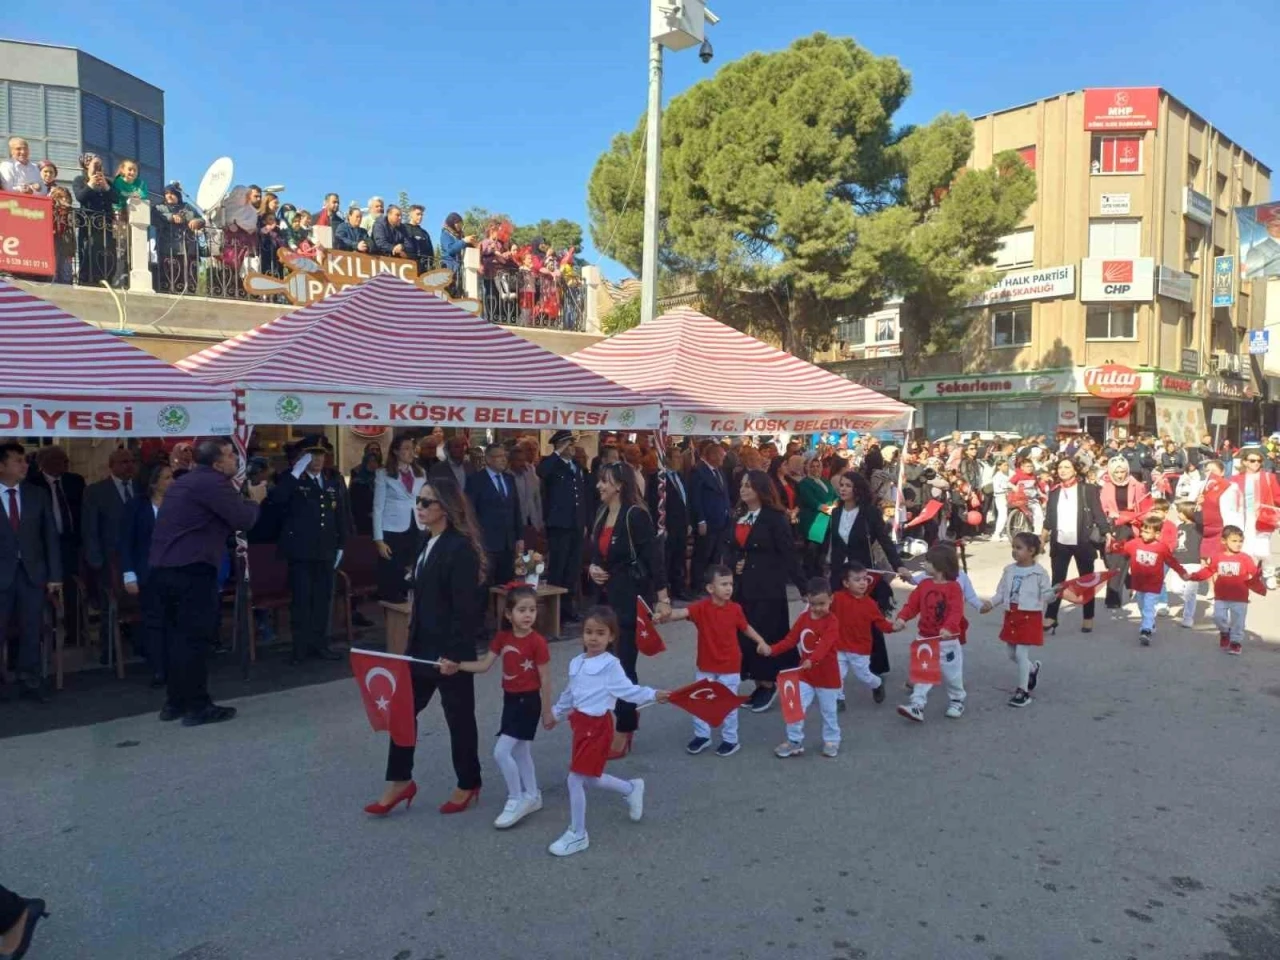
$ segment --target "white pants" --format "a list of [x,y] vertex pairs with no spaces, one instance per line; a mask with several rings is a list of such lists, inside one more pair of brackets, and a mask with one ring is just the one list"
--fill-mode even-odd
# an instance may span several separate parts
[[1033,520],[1033,532],[1038,532],[1043,530],[1045,521],[1045,511],[1044,507],[1039,500],[1035,500],[1030,504]]
[[[951,702],[963,703],[967,697],[963,682],[963,647],[958,639],[939,641],[941,671],[946,691]],[[933,686],[929,684],[918,684],[914,686],[910,701],[912,705],[922,708],[926,705],[928,695]]]
[[[1181,619],[1182,624],[1189,627],[1193,624],[1197,610],[1198,600],[1202,586],[1200,582],[1183,580],[1176,572],[1170,570],[1166,572],[1165,587],[1169,597],[1181,597],[1183,604]],[[1196,563],[1183,565],[1189,574],[1197,572],[1202,565]]]
[[837,655],[842,683],[838,698],[843,701],[845,697],[843,682],[851,670],[855,678],[872,690],[879,688],[883,683],[882,679],[870,671],[870,656],[849,652],[839,651]]
[[999,539],[1007,535],[1008,529],[1009,512],[1007,494],[996,494],[994,498],[996,517],[993,539]]
[[[830,688],[816,688],[802,681],[800,685],[801,705],[806,714],[816,695],[818,701],[822,718],[822,742],[841,743],[841,733],[838,721],[837,707],[839,690]],[[802,719],[799,723],[786,724],[786,732],[789,742],[799,744],[804,742],[805,723]]]
[[1227,634],[1231,643],[1242,643],[1245,631],[1245,625],[1248,608],[1248,601],[1231,601],[1216,599],[1214,609],[1214,620],[1220,634]]
[[531,742],[517,739],[508,735],[502,734],[497,739],[494,750],[494,758],[507,785],[509,800],[518,800],[523,797],[532,799],[539,794],[536,773],[531,754]]
[[1027,691],[1032,669],[1034,665],[1031,653],[1036,648],[1029,645],[1017,645],[1007,644],[1009,651],[1009,657],[1018,665],[1018,690]]
[[[695,680],[709,680],[719,682],[736,694],[741,680],[739,673],[717,674],[697,670]],[[733,710],[725,719],[720,729],[723,741],[729,743],[738,743],[738,710]],[[693,736],[699,738],[711,738],[711,726],[699,718],[693,717]]]

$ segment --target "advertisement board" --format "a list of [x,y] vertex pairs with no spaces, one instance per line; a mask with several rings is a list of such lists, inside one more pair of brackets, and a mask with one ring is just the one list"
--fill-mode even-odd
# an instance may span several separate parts
[[1241,279],[1248,281],[1280,277],[1280,201],[1267,204],[1235,208],[1235,212],[1240,240]]
[[1155,130],[1158,126],[1158,116],[1160,87],[1135,87],[1131,88],[1093,88],[1084,90],[1084,129],[1091,131]]
[[1070,296],[1075,292],[1075,265],[1064,265],[1055,267],[1009,271],[995,285],[969,301],[968,307],[979,307],[995,304]]
[[1212,304],[1214,308],[1229,307],[1234,304],[1235,260],[1235,255],[1214,257],[1213,286],[1213,299]]
[[33,276],[54,277],[56,270],[52,201],[47,196],[0,192],[0,271]]
[[1080,296],[1083,301],[1122,302],[1144,302],[1152,300],[1154,293],[1154,258],[1085,258],[1081,264],[1081,277]]
[[1157,395],[1154,400],[1156,416],[1156,431],[1159,439],[1172,439],[1177,445],[1196,444],[1206,432],[1204,403],[1196,399],[1184,399]]

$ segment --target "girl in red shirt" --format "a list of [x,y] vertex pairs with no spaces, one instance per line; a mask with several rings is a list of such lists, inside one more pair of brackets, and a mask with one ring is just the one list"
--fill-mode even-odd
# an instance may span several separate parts
[[[907,622],[919,616],[918,637],[923,638],[941,638],[939,645],[940,666],[949,701],[945,716],[955,719],[963,715],[966,693],[963,683],[963,650],[960,638],[962,631],[964,596],[958,580],[960,568],[955,546],[940,543],[929,549],[924,558],[923,566],[930,578],[922,582],[913,592],[893,625],[895,630],[902,630]],[[922,722],[931,684],[918,684],[913,686],[910,703],[898,706],[899,715],[916,722]]]

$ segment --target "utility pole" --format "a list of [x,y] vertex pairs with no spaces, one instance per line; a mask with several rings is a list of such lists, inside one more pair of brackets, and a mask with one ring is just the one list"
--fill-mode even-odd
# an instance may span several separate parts
[[661,163],[661,109],[663,58],[662,44],[656,39],[651,39],[649,57],[648,108],[646,128],[646,164],[641,305],[641,322],[653,319],[657,311],[657,267],[659,200],[659,190]]

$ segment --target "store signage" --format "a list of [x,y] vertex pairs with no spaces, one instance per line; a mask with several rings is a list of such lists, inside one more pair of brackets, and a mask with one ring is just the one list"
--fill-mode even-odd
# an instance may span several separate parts
[[1156,87],[1138,87],[1134,88],[1094,88],[1084,90],[1084,129],[1092,131],[1151,130],[1157,129],[1160,89]]
[[1090,368],[1085,371],[1084,380],[1085,389],[1092,395],[1105,400],[1113,400],[1129,398],[1136,394],[1141,384],[1141,375],[1131,368],[1118,364],[1108,364],[1103,366]]
[[1080,425],[1079,403],[1075,397],[1061,397],[1058,401],[1058,414],[1057,423],[1059,428],[1073,430],[1078,429]]
[[46,196],[2,192],[0,196],[0,271],[28,275],[52,277],[56,271],[52,201]]
[[1157,390],[1162,392],[1192,395],[1204,395],[1204,382],[1195,377],[1183,377],[1166,374],[1162,374],[1158,378],[1155,385]]
[[1214,207],[1212,200],[1207,196],[1196,191],[1192,187],[1188,186],[1184,189],[1183,212],[1186,217],[1207,226],[1211,226],[1213,221]]
[[916,381],[901,381],[902,399],[919,401],[982,399],[1022,395],[1051,395],[1071,392],[1074,374],[1068,372],[1014,373],[956,377]]
[[80,402],[52,399],[47,400],[0,397],[0,434],[8,436],[92,437],[222,435],[232,433],[232,409],[230,401],[206,401],[176,402],[97,399]]
[[1197,374],[1200,372],[1200,359],[1198,350],[1187,348],[1181,350],[1181,363],[1180,368],[1183,373]]
[[1158,295],[1186,303],[1192,302],[1194,277],[1190,274],[1162,265],[1157,269],[1157,291]]
[[1257,329],[1249,331],[1249,355],[1266,355],[1269,350],[1269,330],[1265,329]]
[[1257,396],[1257,391],[1252,383],[1244,381],[1228,380],[1218,377],[1213,377],[1206,381],[1207,391],[1210,396],[1242,400],[1251,399]]
[[343,251],[323,251],[314,259],[297,255],[282,249],[278,253],[286,274],[283,279],[252,272],[246,275],[244,281],[245,291],[253,295],[266,296],[282,294],[294,305],[305,305],[325,298],[345,288],[383,274],[389,274],[416,285],[420,282],[417,261]]
[[991,288],[969,301],[968,307],[980,307],[995,304],[1071,296],[1075,293],[1075,265],[1065,265],[1049,268],[1021,270],[1008,272]]
[[1161,439],[1171,439],[1178,445],[1197,444],[1206,431],[1203,400],[1157,397],[1154,403],[1157,433]]
[[849,370],[842,373],[845,379],[881,393],[897,393],[900,382],[900,372],[894,367],[872,370]]
[[1231,255],[1214,257],[1213,284],[1213,308],[1229,307],[1234,304],[1235,257]]
[[1103,193],[1100,199],[1100,215],[1104,216],[1121,215],[1129,215],[1131,208],[1131,195],[1127,193]]
[[1081,299],[1085,301],[1115,301],[1138,302],[1150,301],[1154,294],[1154,260],[1150,258],[1084,258],[1081,265]]

